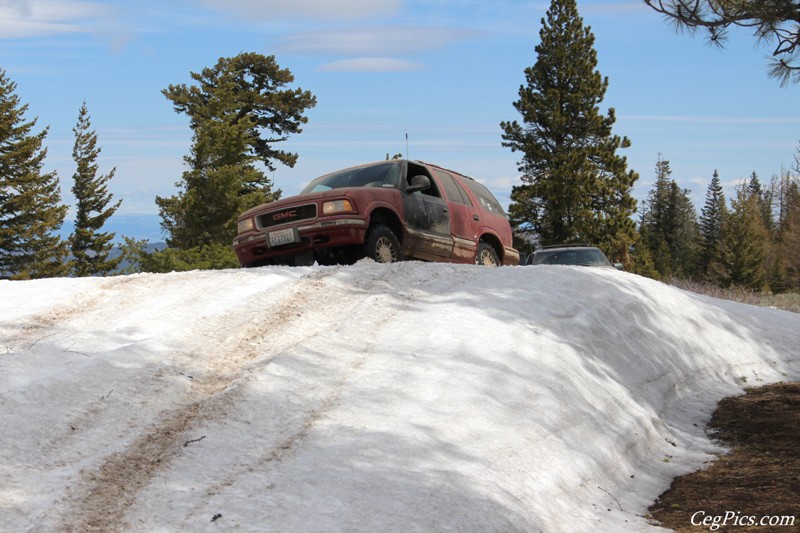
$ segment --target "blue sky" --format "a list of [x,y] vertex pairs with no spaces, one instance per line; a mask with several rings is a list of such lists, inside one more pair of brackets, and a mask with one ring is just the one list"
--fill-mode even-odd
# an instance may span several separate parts
[[[406,151],[405,133],[409,136],[408,155],[461,171],[486,183],[506,206],[512,185],[519,183],[518,155],[501,146],[500,121],[519,119],[512,105],[524,80],[523,69],[536,61],[534,47],[549,3],[512,0],[150,0],[140,1],[0,0],[0,66],[17,85],[17,94],[29,107],[27,118],[39,117],[39,127],[49,126],[47,168],[59,171],[65,203],[71,202],[73,127],[85,99],[103,151],[99,160],[101,172],[118,169],[110,190],[124,201],[118,215],[141,219],[134,236],[159,240],[156,195],[174,195],[191,139],[187,117],[175,113],[161,91],[170,84],[190,83],[190,73],[215,64],[218,58],[251,51],[276,56],[278,63],[294,72],[297,87],[312,91],[318,99],[303,133],[282,144],[301,156],[295,168],[279,167],[272,177],[285,196],[296,193],[310,179],[325,172]],[[758,46],[748,30],[735,30],[725,50],[708,46],[703,36],[681,34],[638,0],[577,2],[580,13],[595,35],[599,71],[610,80],[603,106],[616,108],[615,134],[628,136],[633,146],[620,152],[641,176],[633,194],[643,200],[652,186],[658,157],[670,161],[674,179],[691,191],[699,211],[710,177],[716,168],[729,192],[735,183],[756,171],[763,182],[793,166],[800,135],[800,86],[781,87],[766,75],[769,46]]]

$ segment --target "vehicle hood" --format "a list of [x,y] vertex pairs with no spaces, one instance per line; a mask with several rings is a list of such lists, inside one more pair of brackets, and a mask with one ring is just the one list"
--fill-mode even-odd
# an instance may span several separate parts
[[272,202],[260,205],[248,210],[239,216],[240,219],[255,215],[255,214],[282,208],[283,207],[307,203],[323,201],[332,198],[339,198],[345,196],[351,197],[355,194],[367,194],[377,196],[385,194],[389,194],[389,191],[398,191],[394,188],[377,188],[351,187],[349,188],[339,188],[326,191],[302,194],[291,196]]

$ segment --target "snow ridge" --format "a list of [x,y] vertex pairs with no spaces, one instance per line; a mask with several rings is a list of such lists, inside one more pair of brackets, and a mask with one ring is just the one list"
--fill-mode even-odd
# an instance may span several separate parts
[[718,450],[702,430],[717,400],[751,385],[799,378],[800,316],[701,297],[651,280],[613,270],[566,267],[481,267],[416,263],[385,265],[364,262],[348,267],[277,268],[0,283],[0,531],[220,531],[489,531],[658,530],[641,515],[674,476],[698,468]]

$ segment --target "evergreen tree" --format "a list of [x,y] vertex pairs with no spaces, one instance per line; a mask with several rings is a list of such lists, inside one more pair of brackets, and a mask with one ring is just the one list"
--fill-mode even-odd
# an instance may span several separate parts
[[637,241],[633,246],[633,250],[631,254],[631,264],[626,270],[636,274],[658,280],[662,279],[661,275],[654,265],[650,251],[644,244],[640,235]]
[[778,231],[779,247],[782,266],[782,270],[785,274],[786,288],[795,291],[800,291],[800,177],[795,177],[786,172],[782,175],[780,192],[781,200],[781,214]]
[[748,194],[753,198],[757,205],[763,223],[766,228],[771,231],[774,229],[774,222],[772,209],[773,203],[773,192],[772,188],[764,189],[756,172],[752,171],[747,187]]
[[765,252],[765,268],[767,279],[767,286],[772,293],[779,293],[785,291],[785,283],[783,270],[780,257],[780,249],[773,211],[773,206],[775,198],[775,181],[767,188],[763,188],[756,172],[753,171],[747,184],[747,194],[755,204],[763,226],[766,231]]
[[76,200],[76,214],[74,231],[70,239],[71,250],[74,258],[71,265],[73,273],[77,276],[106,275],[115,270],[119,265],[121,258],[109,259],[109,253],[113,246],[113,239],[115,234],[101,231],[107,220],[119,207],[121,200],[111,205],[112,197],[106,185],[114,176],[115,168],[105,175],[98,175],[97,158],[101,150],[97,145],[97,136],[95,131],[91,130],[91,121],[85,101],[79,111],[78,123],[73,130],[75,137],[73,156],[77,169],[74,175],[72,191]]
[[22,104],[15,93],[16,84],[7,77],[5,71],[0,68],[0,277],[22,279],[52,277],[64,275],[66,270],[67,245],[57,233],[63,224],[67,209],[61,202],[59,183],[55,172],[43,173],[43,165],[47,150],[42,145],[49,129],[34,134],[37,119],[26,121],[24,116],[29,106]]
[[779,178],[778,193],[778,231],[782,232],[791,217],[794,213],[794,209],[798,206],[800,191],[800,142],[795,153],[795,163],[793,168],[794,174],[788,170],[783,170]]
[[671,260],[669,248],[667,241],[668,225],[672,223],[667,218],[671,179],[670,180],[671,171],[669,161],[663,160],[659,158],[656,164],[656,180],[654,186],[643,203],[640,213],[640,233],[642,240],[641,244],[648,250],[654,267],[659,273],[660,278],[669,277],[671,273]]
[[540,43],[535,48],[537,59],[534,65],[525,69],[527,85],[521,86],[515,106],[523,121],[502,122],[504,146],[523,154],[519,165],[522,184],[514,187],[509,211],[512,223],[522,231],[538,234],[543,244],[586,241],[604,248],[612,260],[628,262],[628,247],[635,241],[635,225],[631,217],[636,208],[630,191],[639,175],[627,169],[627,160],[616,153],[620,149],[630,147],[630,140],[611,134],[616,115],[612,107],[605,116],[599,110],[609,82],[596,70],[597,58],[591,29],[584,26],[574,0],[553,0],[540,29]]
[[198,86],[171,85],[162,92],[173,104],[176,111],[188,115],[193,133],[191,155],[184,158],[189,168],[177,184],[180,190],[177,196],[157,199],[162,219],[162,227],[169,235],[167,242],[172,247],[187,249],[214,244],[229,245],[236,233],[236,219],[241,212],[258,204],[277,199],[281,191],[272,191],[272,183],[259,164],[274,172],[276,162],[293,167],[298,155],[273,148],[274,144],[287,140],[290,134],[302,132],[301,125],[308,121],[303,112],[317,103],[315,97],[308,91],[284,89],[294,78],[290,71],[279,67],[274,58],[254,53],[244,53],[232,58],[220,58],[215,66],[191,75]]
[[767,287],[767,273],[766,264],[768,233],[763,223],[756,198],[748,194],[747,186],[737,186],[737,196],[731,203],[731,211],[725,215],[716,254],[709,267],[712,278],[722,287],[741,287],[756,291],[764,291]]
[[671,266],[674,275],[685,278],[691,278],[696,273],[699,253],[700,232],[696,210],[690,198],[691,190],[680,188],[673,180],[670,189],[670,210],[673,214],[674,223],[671,228],[669,240],[672,261]]
[[701,244],[698,267],[700,274],[706,276],[709,272],[709,267],[717,252],[717,247],[721,237],[723,221],[727,213],[727,208],[724,194],[718,173],[715,169],[708,187],[704,206],[701,210],[700,222]]
[[699,234],[696,213],[687,189],[681,189],[671,177],[671,170],[668,161],[659,159],[656,165],[656,183],[644,203],[641,216],[640,231],[643,243],[648,249],[654,265],[663,279],[671,276],[688,277],[694,272]]

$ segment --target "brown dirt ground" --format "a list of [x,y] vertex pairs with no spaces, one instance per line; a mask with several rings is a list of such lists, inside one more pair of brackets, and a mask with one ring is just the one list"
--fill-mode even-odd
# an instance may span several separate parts
[[[793,382],[748,389],[745,395],[721,400],[708,428],[731,452],[720,457],[706,469],[674,479],[670,489],[659,497],[650,509],[651,516],[663,526],[679,532],[717,531],[722,532],[800,532],[800,383]],[[751,527],[746,524],[751,516],[758,522],[763,517],[794,517],[794,525],[758,526]],[[696,522],[706,517],[723,517],[714,530],[712,525],[692,525],[693,514]],[[733,513],[724,527],[721,522],[727,512]]]

